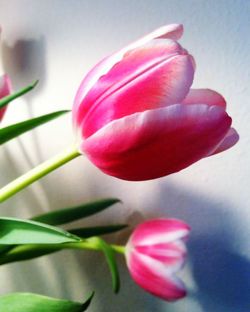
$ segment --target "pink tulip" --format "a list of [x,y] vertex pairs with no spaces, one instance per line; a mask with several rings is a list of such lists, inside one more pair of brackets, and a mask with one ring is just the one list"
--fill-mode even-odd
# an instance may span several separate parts
[[[4,75],[0,77],[0,99],[10,94],[10,80],[8,76],[6,75]],[[0,109],[0,121],[1,121],[5,112],[7,108],[6,106]],[[2,30],[1,27],[0,25],[0,27],[0,35]]]
[[184,241],[187,237],[190,230],[189,226],[180,220],[172,219],[157,219],[147,221],[139,225],[132,234],[126,246],[126,258],[129,271],[134,281],[141,287],[148,292],[165,300],[170,301],[176,300],[185,296],[186,292],[184,284],[176,275],[177,271],[183,266],[186,254],[186,249]]
[[158,178],[182,170],[197,161],[205,157],[229,148],[237,142],[238,136],[235,130],[230,129],[231,119],[225,111],[226,103],[223,97],[215,91],[204,89],[197,90],[191,89],[195,67],[194,59],[177,41],[183,33],[182,25],[173,24],[160,28],[101,61],[89,72],[82,82],[76,96],[73,108],[73,120],[79,139],[79,150],[86,155],[96,166],[109,175],[123,179],[137,181]]
[[[6,74],[0,77],[0,99],[10,94],[11,90],[11,85],[10,78]],[[7,108],[6,106],[0,109],[0,121],[1,121]]]

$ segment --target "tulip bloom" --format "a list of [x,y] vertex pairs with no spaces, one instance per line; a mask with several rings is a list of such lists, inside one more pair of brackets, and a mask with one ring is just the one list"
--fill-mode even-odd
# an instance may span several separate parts
[[89,72],[82,82],[76,96],[73,108],[73,121],[79,138],[80,152],[85,154],[100,169],[107,174],[123,179],[137,181],[158,178],[182,170],[197,161],[205,157],[229,148],[237,142],[238,136],[234,129],[230,129],[231,119],[225,111],[226,103],[223,97],[216,92],[208,89],[191,89],[195,68],[194,58],[176,41],[181,37],[183,30],[182,25],[172,24],[161,28],[101,61]]
[[73,123],[78,136],[77,144],[10,183],[0,190],[0,203],[29,185],[72,159],[84,154],[100,169],[107,174],[122,179],[133,181],[140,181],[154,179],[180,171],[203,158],[223,151],[233,146],[238,140],[238,134],[231,126],[232,121],[226,112],[226,103],[223,97],[216,92],[208,89],[191,89],[195,68],[194,58],[177,41],[183,33],[183,25],[173,24],[158,29],[101,61],[89,72],[83,80],[76,95],[73,107]]
[[[10,94],[11,90],[11,85],[10,78],[6,74],[0,77],[0,99]],[[6,106],[0,109],[0,121],[1,121],[4,115],[7,108]]]
[[[10,80],[8,76],[6,75],[2,75],[4,76],[0,76],[0,99],[10,94],[11,86]],[[0,108],[0,123],[2,119],[4,114],[7,108],[6,106],[2,108]],[[0,35],[1,33],[1,26],[0,28]]]
[[190,230],[189,226],[180,220],[172,219],[157,219],[147,221],[139,225],[132,234],[126,246],[126,258],[129,271],[134,281],[141,287],[148,292],[165,300],[170,301],[180,299],[186,295],[185,287],[182,281],[176,276],[176,272],[183,266],[186,254],[186,248],[184,242],[188,235]]

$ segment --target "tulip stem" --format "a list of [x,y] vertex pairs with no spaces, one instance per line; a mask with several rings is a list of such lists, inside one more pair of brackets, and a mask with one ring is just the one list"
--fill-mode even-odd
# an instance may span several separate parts
[[38,180],[49,173],[61,166],[73,159],[81,155],[75,146],[64,151],[34,168],[28,172],[8,184],[1,189],[0,190],[0,203],[11,197],[29,185]]
[[111,248],[116,252],[121,254],[125,254],[125,246],[121,245],[111,245]]
[[[101,251],[103,250],[100,248],[99,239],[98,237],[90,237],[92,238],[81,240],[83,241],[75,243],[53,244],[28,244],[16,246],[12,249],[1,255],[0,260],[0,265],[1,265],[18,261],[29,260],[46,255],[59,251],[66,249],[84,250]],[[115,245],[108,245],[113,251],[125,255],[125,246]]]

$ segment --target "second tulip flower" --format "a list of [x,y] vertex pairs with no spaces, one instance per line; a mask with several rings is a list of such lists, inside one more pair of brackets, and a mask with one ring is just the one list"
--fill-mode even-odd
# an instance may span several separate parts
[[168,301],[172,301],[182,298],[186,295],[186,290],[184,284],[176,275],[184,264],[186,255],[186,248],[185,241],[190,233],[190,228],[187,224],[180,220],[174,219],[152,219],[138,225],[132,234],[126,246],[126,258],[129,271],[134,281],[145,290],[156,296]]
[[[10,94],[11,87],[11,83],[9,78],[6,74],[0,77],[0,99]],[[4,115],[7,108],[6,106],[0,109],[0,121],[1,121]]]

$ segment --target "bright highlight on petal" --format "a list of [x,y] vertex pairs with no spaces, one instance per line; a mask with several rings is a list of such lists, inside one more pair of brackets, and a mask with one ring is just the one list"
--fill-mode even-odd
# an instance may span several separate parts
[[[112,70],[109,76],[112,82],[108,84],[112,86],[95,101],[89,102],[93,104],[83,120],[82,135],[86,138],[88,137],[107,124],[112,121],[132,114],[138,112],[142,112],[146,110],[153,109],[181,102],[188,92],[193,80],[193,68],[192,63],[189,57],[184,55],[177,55],[167,58],[163,58],[155,60],[155,64],[150,63],[135,71],[131,77],[128,72],[124,80],[118,78],[116,74],[112,78]],[[127,62],[128,68],[134,66],[133,58]],[[108,85],[107,81],[105,81],[105,75],[103,84]],[[85,100],[88,101],[88,95]]]
[[229,129],[231,124],[231,119],[222,108],[216,106],[198,105],[189,105],[177,104],[163,108],[146,111],[142,113],[138,113],[113,121],[82,142],[81,147],[81,151],[86,154],[95,165],[107,174],[127,180],[137,181],[158,178],[179,171],[211,153],[225,136]]
[[77,110],[79,103],[84,99],[87,94],[91,89],[97,82],[99,78],[108,73],[115,64],[121,61],[126,53],[130,51],[140,47],[146,44],[155,39],[169,39],[178,40],[182,36],[183,30],[183,26],[180,24],[169,24],[171,25],[166,25],[157,29],[151,33],[132,43],[131,44],[110,56],[105,58],[94,67],[86,76],[82,82],[77,93],[75,101],[74,108]]
[[190,230],[189,226],[180,220],[172,219],[153,219],[145,222],[139,225],[132,234],[126,246],[126,256],[128,268],[132,278],[137,284],[145,290],[154,295],[168,301],[171,301],[179,299],[185,296],[186,292],[184,284],[176,275],[176,274],[181,268],[183,266],[186,254],[186,248],[184,242],[188,236]]

